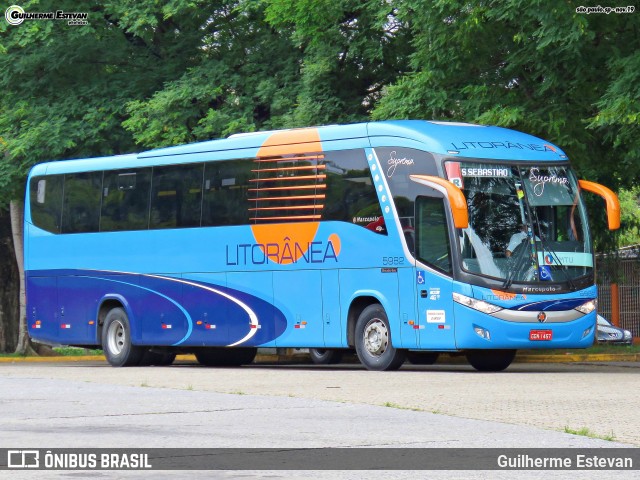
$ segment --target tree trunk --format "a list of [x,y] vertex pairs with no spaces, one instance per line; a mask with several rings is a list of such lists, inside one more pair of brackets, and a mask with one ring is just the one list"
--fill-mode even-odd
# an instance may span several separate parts
[[0,210],[0,352],[10,353],[15,351],[18,336],[19,286],[19,277],[14,252],[10,218],[8,210]]
[[14,200],[10,202],[10,211],[11,225],[14,249],[18,268],[20,288],[19,293],[19,319],[18,340],[15,352],[19,354],[26,354],[31,350],[26,321],[26,299],[25,284],[24,261],[23,238],[23,226],[24,206],[22,202]]

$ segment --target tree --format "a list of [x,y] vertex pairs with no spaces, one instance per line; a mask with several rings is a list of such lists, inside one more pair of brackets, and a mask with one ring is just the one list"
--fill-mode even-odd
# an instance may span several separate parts
[[[0,22],[0,87],[4,93],[0,98],[0,210],[6,210],[11,202],[23,198],[25,174],[33,164],[46,160],[109,155],[137,150],[133,135],[121,126],[128,116],[126,106],[130,102],[148,97],[170,79],[175,79],[191,66],[201,53],[201,32],[210,17],[210,11],[199,9],[191,2],[170,2],[160,8],[152,1],[110,3],[89,8],[88,25],[72,26],[57,20],[24,21],[22,25],[9,25],[6,21]],[[21,3],[25,11],[78,11],[76,3],[43,1]],[[223,1],[208,8],[217,8],[232,3]],[[24,342],[18,342],[19,352],[25,348]],[[21,233],[14,231],[13,237],[18,239]],[[14,285],[17,298],[18,281]],[[15,331],[13,325],[5,331]],[[3,262],[13,261],[4,257]]]
[[[70,26],[60,21],[27,21],[17,27],[0,21],[0,165],[0,210],[7,209],[10,202],[23,197],[25,176],[33,164],[47,160],[110,155],[224,136],[237,132],[366,119],[382,87],[401,70],[405,58],[397,41],[403,38],[393,20],[394,10],[386,1],[299,2],[314,13],[308,22],[303,8],[289,9],[288,2],[237,0],[198,1],[174,0],[161,4],[151,0],[125,1],[90,6],[87,26]],[[70,2],[33,1],[20,4],[27,11],[79,11],[77,4]]]
[[[487,2],[404,0],[396,2],[400,19],[412,33],[411,70],[387,88],[372,115],[377,119],[400,118],[429,118],[490,124],[513,128],[545,138],[563,147],[582,177],[601,182],[615,189],[633,183],[640,172],[638,136],[640,104],[640,56],[637,52],[640,25],[635,14],[576,14],[579,3],[545,0],[532,3],[523,0],[508,2]],[[592,212],[599,248],[608,248],[615,239],[606,233],[600,206]]]
[[[168,0],[126,0],[88,6],[88,25],[71,26],[60,20],[27,20],[17,27],[0,20],[0,216],[0,221],[8,222],[7,210],[11,201],[22,198],[25,177],[31,165],[46,160],[110,155],[226,136],[236,132],[393,118],[447,119],[500,125],[532,133],[561,145],[569,154],[582,177],[612,186],[632,188],[640,172],[640,54],[636,51],[640,30],[635,14],[576,14],[577,3],[552,1],[470,2],[459,0]],[[43,0],[20,3],[26,11],[81,11],[76,2]],[[609,248],[617,239],[603,234],[605,221],[599,199],[591,199],[599,249]],[[8,249],[0,249],[11,263],[10,272],[17,270]],[[4,319],[14,306],[0,307]],[[2,331],[14,332],[14,324]]]
[[629,246],[640,245],[640,185],[637,185],[630,189],[621,189],[619,193],[619,197],[621,205],[621,224],[620,247]]

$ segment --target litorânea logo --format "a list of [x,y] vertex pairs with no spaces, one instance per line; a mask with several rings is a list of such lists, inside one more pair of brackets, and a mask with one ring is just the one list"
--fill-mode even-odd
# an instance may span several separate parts
[[5,20],[11,25],[20,25],[26,20],[66,20],[68,25],[87,25],[88,12],[65,12],[61,10],[58,10],[54,12],[26,12],[20,5],[11,5],[5,12]]

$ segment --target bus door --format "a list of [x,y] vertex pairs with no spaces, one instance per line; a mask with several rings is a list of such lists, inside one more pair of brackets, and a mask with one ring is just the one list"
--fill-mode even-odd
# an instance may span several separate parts
[[418,262],[416,268],[417,312],[416,327],[419,333],[419,348],[424,349],[454,349],[455,345],[452,288],[452,270],[451,251],[448,232],[446,206],[443,198],[437,191],[431,196],[425,195],[416,197],[415,255]]

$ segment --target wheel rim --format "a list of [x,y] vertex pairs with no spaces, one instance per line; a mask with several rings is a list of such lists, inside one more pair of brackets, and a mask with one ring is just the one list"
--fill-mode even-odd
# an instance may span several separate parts
[[389,341],[389,333],[385,323],[381,319],[375,318],[367,323],[364,329],[363,338],[366,351],[373,356],[381,356],[387,349]]
[[126,341],[126,331],[123,322],[120,320],[113,320],[109,326],[107,333],[107,340],[109,351],[115,355],[119,355],[122,351],[125,345]]

